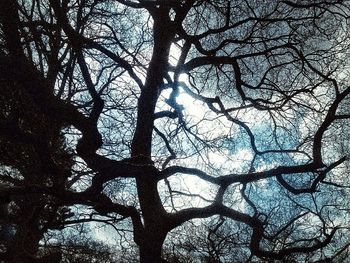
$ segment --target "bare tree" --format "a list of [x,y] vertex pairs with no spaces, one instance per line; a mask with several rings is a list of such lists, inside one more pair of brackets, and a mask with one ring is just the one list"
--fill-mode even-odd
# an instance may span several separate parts
[[[218,245],[224,239],[230,248],[239,246],[242,261],[267,260],[311,261],[336,259],[348,254],[349,188],[348,170],[349,80],[348,61],[349,39],[349,2],[345,0],[309,1],[143,0],[2,0],[0,6],[0,46],[1,123],[0,134],[1,164],[6,172],[0,174],[2,203],[16,205],[17,215],[28,228],[21,228],[21,223],[12,221],[22,254],[15,260],[24,262],[27,256],[38,260],[38,244],[48,230],[91,221],[102,221],[119,231],[133,230],[133,239],[139,248],[140,262],[161,262],[163,243],[190,221],[195,224],[217,216],[225,221],[225,231],[220,231],[221,221],[208,228],[207,243],[211,258],[221,261]],[[89,216],[72,218],[66,207],[75,205],[91,209]]]

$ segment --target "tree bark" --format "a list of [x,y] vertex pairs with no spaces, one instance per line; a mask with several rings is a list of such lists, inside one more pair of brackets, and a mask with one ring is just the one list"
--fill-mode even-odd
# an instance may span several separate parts
[[141,263],[154,263],[161,262],[161,256],[162,246],[166,236],[170,228],[166,212],[163,206],[157,190],[157,181],[152,178],[152,175],[148,175],[143,178],[139,178],[137,181],[139,199],[144,221],[144,227],[137,243],[138,243]]
[[[139,247],[140,263],[161,263],[162,261],[161,253],[162,251],[162,247],[165,237],[161,237],[156,233],[150,233],[150,235],[144,237],[144,241],[142,243]],[[155,228],[154,231],[158,231]]]
[[[131,148],[131,155],[135,161],[144,164],[153,164],[151,159],[152,147],[152,137],[154,122],[154,114],[157,101],[163,82],[163,80],[168,72],[168,59],[170,50],[171,42],[174,36],[173,32],[168,8],[153,8],[152,12],[154,20],[154,44],[152,57],[148,69],[145,84],[138,101],[138,113],[137,122]],[[166,212],[162,204],[157,188],[157,181],[152,173],[144,173],[136,179],[138,195],[144,223],[143,229],[139,233],[135,233],[135,240],[139,247],[140,263],[161,263],[161,258],[162,246],[169,229],[169,224]]]
[[10,257],[12,257],[12,262],[25,263],[30,263],[37,262],[36,254],[38,250],[39,246],[39,242],[42,237],[42,233],[34,226],[30,224],[25,224],[25,223],[18,226],[17,225],[16,234],[9,250]]
[[138,101],[138,111],[136,128],[131,147],[132,153],[132,157],[144,158],[150,160],[151,156],[152,140],[152,135],[154,123],[154,114],[157,101],[164,78],[168,72],[168,61],[171,43],[174,36],[174,34],[171,29],[172,27],[169,15],[169,9],[156,9],[153,17],[154,19],[154,45],[151,60],[149,64],[144,88],[142,91]]

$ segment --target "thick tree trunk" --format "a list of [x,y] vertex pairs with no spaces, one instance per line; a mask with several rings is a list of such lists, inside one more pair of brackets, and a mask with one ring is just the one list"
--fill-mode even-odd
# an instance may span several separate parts
[[154,123],[154,114],[155,108],[163,80],[167,76],[169,63],[168,64],[171,42],[174,36],[171,29],[171,22],[169,16],[169,10],[167,9],[157,9],[156,14],[154,17],[154,41],[153,54],[149,64],[144,88],[142,91],[138,101],[138,108],[137,123],[134,136],[131,147],[132,151],[132,157],[145,158],[150,160],[151,156],[152,140],[152,135]]
[[[13,258],[12,257],[13,262],[23,263],[36,262],[36,255],[38,251],[39,245],[39,241],[42,239],[43,235],[42,231],[40,229],[39,218],[40,209],[35,205],[35,201],[30,200],[26,200],[25,202],[20,204],[21,214],[17,216],[21,219],[16,226],[16,232],[11,243],[11,247],[9,249],[10,254]],[[35,200],[35,198],[32,199]]]
[[164,238],[156,238],[155,240],[153,235],[150,235],[147,239],[146,237],[144,241],[139,247],[140,263],[161,263],[162,261],[161,255],[162,253],[162,247],[164,240]]
[[144,227],[141,232],[137,241],[138,247],[139,245],[140,261],[142,263],[156,263],[161,262],[161,256],[162,246],[166,236],[169,230],[169,224],[167,220],[166,212],[163,207],[157,190],[157,182],[152,179],[152,175],[148,175],[141,179],[141,178],[137,180],[138,191],[144,222]]
[[[163,81],[168,72],[168,61],[171,43],[172,39],[174,38],[174,34],[171,29],[172,25],[169,15],[170,8],[152,8],[152,14],[154,21],[154,44],[152,57],[148,69],[145,84],[138,101],[138,111],[137,122],[131,148],[131,154],[135,162],[147,165],[153,164],[151,155],[152,151],[152,136],[154,125],[154,114],[156,105]],[[136,178],[138,194],[143,220],[143,226],[138,233],[134,233],[135,240],[139,247],[140,259],[140,263],[161,263],[161,256],[162,246],[169,229],[169,223],[167,218],[167,214],[162,204],[157,187],[157,180],[154,174],[145,173]]]
[[36,254],[38,250],[40,240],[43,236],[37,230],[30,226],[21,225],[17,231],[15,238],[10,249],[10,254],[13,258],[12,257],[13,262],[24,263],[29,263],[36,262]]

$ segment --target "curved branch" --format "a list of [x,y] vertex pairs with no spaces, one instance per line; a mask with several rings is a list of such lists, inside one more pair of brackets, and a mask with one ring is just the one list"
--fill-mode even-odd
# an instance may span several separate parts
[[177,173],[187,174],[194,175],[208,182],[219,185],[224,185],[236,183],[241,183],[245,184],[264,179],[275,177],[284,174],[291,174],[304,173],[316,171],[321,167],[312,162],[308,164],[299,165],[293,166],[280,166],[265,171],[248,173],[244,174],[231,174],[215,177],[212,176],[198,169],[179,166],[172,166],[165,169],[159,172],[158,179],[160,180],[171,176]]
[[81,35],[72,28],[70,24],[66,15],[59,4],[57,0],[50,0],[50,3],[56,14],[59,24],[65,32],[70,40],[72,44],[75,48],[81,49],[82,47],[93,48],[101,52],[110,58],[127,71],[130,77],[136,82],[140,89],[144,88],[141,80],[134,71],[132,67],[128,62],[106,48],[92,40],[85,37]]

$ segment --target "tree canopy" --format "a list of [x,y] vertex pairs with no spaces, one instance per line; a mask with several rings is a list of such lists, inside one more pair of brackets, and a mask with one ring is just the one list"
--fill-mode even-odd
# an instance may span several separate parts
[[[7,262],[87,262],[89,257],[91,262],[269,262],[275,260],[286,262],[341,262],[349,259],[350,234],[349,229],[349,170],[350,138],[349,131],[350,107],[349,34],[350,2],[346,0],[275,0],[32,0],[1,0],[0,6],[0,260]],[[108,229],[98,240],[92,228],[98,226]],[[80,238],[74,237],[71,227],[88,231]],[[107,239],[112,239],[113,250],[108,247]]]

